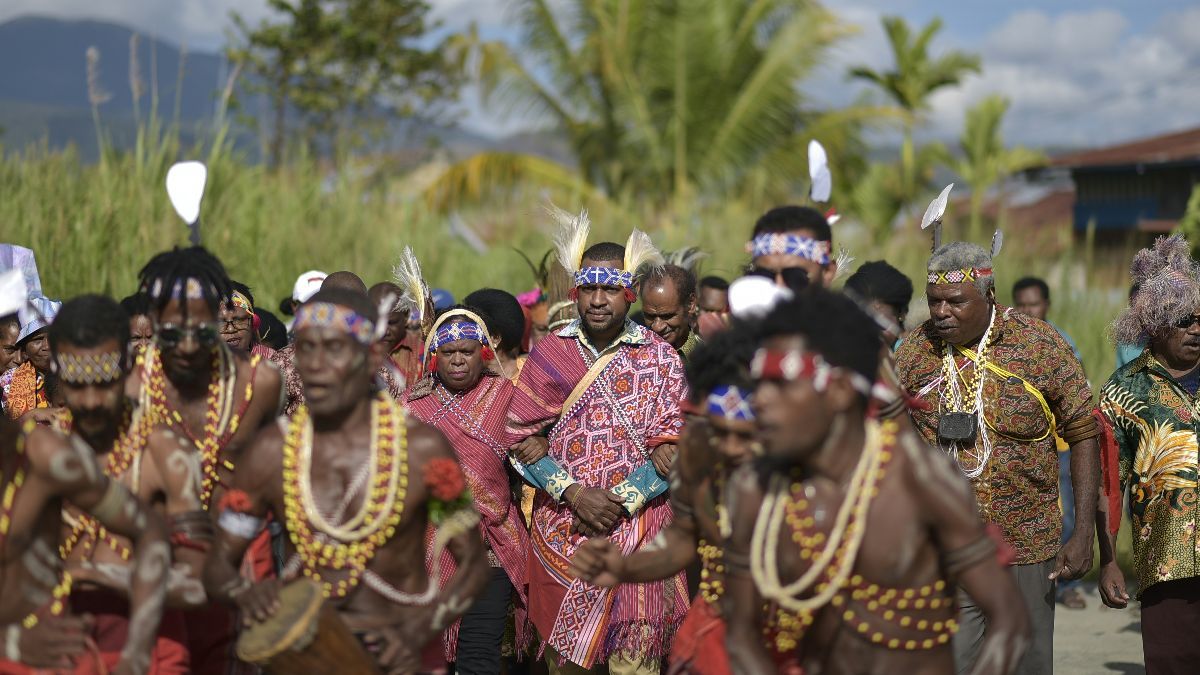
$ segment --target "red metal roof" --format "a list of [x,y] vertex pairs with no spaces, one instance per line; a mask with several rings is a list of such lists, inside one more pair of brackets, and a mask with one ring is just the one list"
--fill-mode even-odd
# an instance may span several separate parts
[[1099,148],[1071,153],[1052,158],[1050,162],[1051,166],[1066,167],[1113,166],[1147,164],[1156,164],[1200,159],[1200,127],[1171,133],[1103,148]]

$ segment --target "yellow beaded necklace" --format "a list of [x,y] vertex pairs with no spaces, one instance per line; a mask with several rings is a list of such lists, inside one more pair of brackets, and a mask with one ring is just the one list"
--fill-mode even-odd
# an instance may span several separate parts
[[[22,487],[26,476],[24,461],[24,445],[26,436],[35,428],[36,422],[29,420],[23,424],[22,428],[15,441],[16,467],[11,480],[7,483],[3,496],[0,500],[0,550],[2,550],[12,523],[12,515],[17,491]],[[65,600],[69,596],[72,583],[72,579],[69,573],[63,571],[57,584],[52,591],[51,616],[61,616],[65,609]],[[21,623],[24,629],[29,630],[36,626],[40,619],[35,611],[24,617]]]
[[[291,418],[283,444],[283,481],[285,526],[301,560],[304,575],[321,583],[326,597],[345,597],[358,583],[377,550],[393,536],[402,519],[408,484],[408,463],[406,417],[404,409],[382,392],[372,403],[372,425],[370,491],[365,495],[358,514],[343,524],[328,523],[312,496],[312,424],[305,406],[301,406]],[[333,584],[322,579],[321,568],[348,571],[348,577]]]
[[[152,422],[161,422],[181,430],[195,445],[200,453],[202,473],[200,495],[200,504],[207,510],[214,490],[220,482],[219,464],[231,471],[235,468],[230,461],[221,462],[220,453],[229,436],[236,431],[239,420],[233,409],[234,387],[237,375],[236,364],[227,346],[222,343],[217,348],[216,372],[211,378],[206,399],[205,423],[202,434],[197,436],[188,428],[179,411],[171,408],[166,398],[165,375],[159,349],[152,345],[139,357],[144,363],[142,405]],[[247,398],[252,390],[247,387]]]

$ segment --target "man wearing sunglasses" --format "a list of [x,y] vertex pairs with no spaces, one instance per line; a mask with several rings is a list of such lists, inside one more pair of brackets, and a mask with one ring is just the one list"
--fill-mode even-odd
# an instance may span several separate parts
[[[243,449],[252,441],[258,429],[274,419],[281,409],[282,387],[280,372],[259,357],[236,353],[221,339],[219,313],[222,303],[231,303],[232,284],[221,262],[205,249],[199,246],[165,252],[154,257],[140,272],[141,287],[150,297],[155,337],[131,379],[131,387],[154,423],[191,442],[200,468],[198,492],[202,508],[207,510],[218,502],[229,485]],[[187,612],[187,628],[193,673],[225,673],[233,662],[231,642],[236,638],[233,611],[217,606]],[[264,534],[255,543],[246,561],[258,578],[272,573],[273,568],[268,537]]]
[[1118,369],[1104,386],[1099,407],[1112,425],[1115,444],[1106,444],[1104,498],[1099,505],[1108,517],[1098,519],[1101,600],[1110,607],[1125,608],[1130,600],[1124,576],[1115,559],[1115,540],[1120,521],[1123,495],[1128,494],[1134,569],[1141,609],[1141,631],[1147,673],[1193,673],[1200,658],[1200,643],[1194,638],[1200,622],[1200,565],[1195,554],[1200,548],[1195,525],[1197,489],[1197,396],[1200,384],[1200,283],[1188,241],[1181,236],[1159,239],[1152,248],[1139,251],[1130,272],[1139,289],[1113,327],[1117,343],[1148,345],[1138,357]]
[[837,262],[831,258],[832,234],[829,223],[820,212],[808,207],[784,206],[771,209],[757,221],[748,249],[753,257],[746,274],[772,279],[779,285],[796,291],[810,285],[829,288],[837,274]]

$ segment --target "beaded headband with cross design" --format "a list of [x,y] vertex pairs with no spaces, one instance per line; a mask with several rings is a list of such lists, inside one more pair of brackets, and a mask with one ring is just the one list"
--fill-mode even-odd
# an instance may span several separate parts
[[435,352],[444,345],[463,340],[470,340],[479,342],[483,345],[488,345],[488,340],[480,326],[472,321],[458,321],[441,326],[434,334],[434,338],[431,343],[431,352]]
[[634,272],[610,267],[583,267],[574,273],[575,287],[591,285],[619,287],[629,289],[633,288]]
[[952,270],[940,271],[929,271],[927,279],[928,284],[952,284],[972,282],[981,277],[993,276],[993,268],[961,268]]
[[109,384],[120,380],[125,374],[122,365],[122,354],[118,352],[107,352],[109,353],[76,355],[68,353],[60,353],[55,356],[56,371],[61,382],[71,385]]
[[359,314],[348,308],[331,303],[324,302],[310,303],[297,307],[294,325],[295,331],[311,328],[335,328],[349,335],[362,345],[369,346],[375,341],[374,333],[375,323],[370,319]]
[[[426,341],[426,353],[433,354],[443,344],[461,339],[471,339],[478,340],[486,347],[494,346],[493,341],[487,328],[486,323],[477,313],[463,308],[449,310],[442,314],[433,325]],[[441,341],[441,337],[448,337],[457,329],[459,337]],[[467,319],[454,323],[450,323],[454,318]],[[476,330],[478,331],[478,336],[467,334]]]
[[766,233],[757,236],[747,244],[747,252],[756,258],[762,256],[775,254],[794,255],[824,265],[829,264],[831,246],[830,242],[817,240],[813,238],[789,233]]
[[852,387],[862,395],[870,395],[872,388],[872,382],[861,374],[831,365],[819,354],[798,350],[778,351],[758,349],[751,364],[751,374],[755,379],[793,381],[803,377],[812,379],[814,387],[819,391],[824,391],[832,374],[838,369],[847,374]]
[[706,399],[705,412],[731,421],[754,421],[755,417],[750,402],[750,392],[733,385],[716,385]]

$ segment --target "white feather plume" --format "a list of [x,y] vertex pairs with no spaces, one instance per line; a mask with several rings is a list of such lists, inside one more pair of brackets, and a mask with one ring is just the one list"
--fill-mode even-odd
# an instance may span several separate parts
[[649,235],[637,229],[633,229],[627,241],[625,247],[624,270],[636,273],[645,265],[662,265],[665,261],[663,256],[653,243]]
[[839,251],[836,260],[836,264],[835,281],[845,278],[850,272],[851,267],[855,261],[854,257],[850,255],[844,247],[839,247]]
[[828,163],[827,153],[821,144],[815,140],[811,140],[808,146],[808,158],[810,178],[811,179],[810,196],[813,202],[824,203],[829,200],[832,188],[832,179]]
[[944,217],[947,206],[950,193],[955,184],[951,183],[945,187],[941,193],[930,203],[923,217],[921,227],[923,230],[935,224],[941,224]]
[[673,251],[665,256],[665,262],[682,268],[694,273],[700,261],[709,255],[697,246],[691,246]]
[[580,267],[590,232],[590,223],[586,209],[581,211],[577,216],[567,212],[550,202],[546,207],[547,211],[559,226],[554,237],[554,244],[559,262],[569,275],[574,275]]
[[411,302],[416,314],[415,318],[423,322],[433,317],[427,317],[429,289],[423,277],[420,265],[411,247],[406,246],[399,260],[392,270],[394,280],[404,291],[407,301]]
[[1004,238],[1003,232],[998,228],[994,233],[991,244],[990,254],[993,259],[999,254],[1002,249]]
[[375,341],[381,340],[386,332],[389,320],[389,316],[396,306],[399,299],[394,293],[387,292],[380,300],[377,306],[377,316],[375,325],[374,336]]

